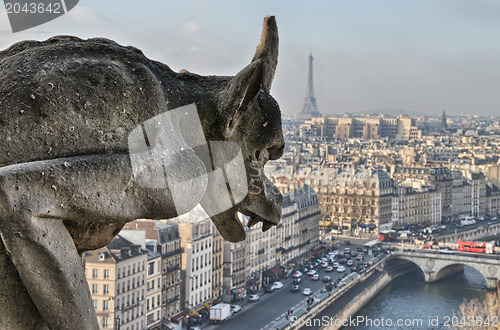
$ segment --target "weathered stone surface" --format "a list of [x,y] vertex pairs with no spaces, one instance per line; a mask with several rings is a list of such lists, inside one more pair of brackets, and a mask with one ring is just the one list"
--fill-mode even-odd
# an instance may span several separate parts
[[130,132],[145,121],[168,110],[195,103],[207,141],[235,141],[241,146],[250,191],[243,200],[230,209],[211,218],[225,239],[235,242],[245,239],[244,229],[235,216],[238,211],[252,217],[251,224],[262,220],[264,231],[279,223],[281,213],[281,195],[263,174],[262,169],[267,160],[281,157],[284,147],[279,106],[269,93],[277,62],[278,36],[274,16],[264,19],[262,38],[252,62],[234,77],[201,76],[187,72],[175,73],[168,66],[148,59],[136,48],[121,46],[110,40],[100,39],[83,40],[66,36],[55,37],[43,42],[28,41],[19,43],[0,53],[0,176],[0,325],[0,329],[67,329],[71,328],[94,329],[98,327],[79,255],[85,251],[102,247],[112,240],[126,222],[139,218],[169,218],[177,215],[168,190],[145,188],[133,181],[127,138]]

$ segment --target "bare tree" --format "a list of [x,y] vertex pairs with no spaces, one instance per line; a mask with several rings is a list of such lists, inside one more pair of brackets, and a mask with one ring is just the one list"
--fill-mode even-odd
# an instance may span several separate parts
[[499,329],[500,325],[500,319],[499,315],[500,307],[500,285],[496,291],[487,293],[485,298],[482,301],[476,298],[473,299],[469,302],[463,302],[459,307],[459,311],[458,315],[454,315],[452,324],[450,324],[453,329],[479,329]]

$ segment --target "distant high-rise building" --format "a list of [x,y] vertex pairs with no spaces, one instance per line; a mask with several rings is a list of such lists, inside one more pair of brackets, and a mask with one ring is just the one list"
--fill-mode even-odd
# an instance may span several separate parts
[[447,130],[447,121],[446,114],[445,110],[443,110],[441,118],[441,127],[443,130]]
[[306,95],[304,101],[304,103],[301,114],[306,114],[312,117],[320,115],[317,104],[316,99],[314,95],[313,78],[313,57],[311,52],[308,58],[308,77],[307,82]]

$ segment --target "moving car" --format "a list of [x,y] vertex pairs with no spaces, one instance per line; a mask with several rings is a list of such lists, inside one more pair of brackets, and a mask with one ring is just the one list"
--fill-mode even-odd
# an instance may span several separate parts
[[283,283],[279,281],[277,281],[273,284],[273,288],[276,289],[281,289],[283,287]]
[[319,279],[319,275],[317,274],[315,274],[311,276],[311,279],[314,280],[318,280]]
[[310,275],[313,275],[317,273],[317,271],[313,269],[311,270],[306,274]]
[[298,284],[293,284],[290,288],[290,292],[296,292],[300,290],[300,288]]
[[260,298],[260,296],[256,294],[253,294],[249,296],[249,301],[254,302],[258,301]]
[[329,266],[325,268],[325,272],[332,272],[333,268],[332,266]]
[[296,271],[292,276],[296,278],[300,278],[302,275],[302,273],[300,271]]
[[300,284],[301,280],[301,278],[294,278],[292,283],[295,284]]
[[356,256],[356,260],[360,261],[363,260],[363,256],[360,254]]
[[310,288],[305,288],[303,291],[303,295],[307,295],[308,296],[312,294],[312,292]]
[[346,265],[348,266],[352,266],[354,264],[352,260],[347,260]]
[[324,276],[322,280],[323,282],[327,283],[331,281],[331,277],[329,276]]
[[241,306],[239,305],[232,305],[231,308],[232,313],[236,313],[240,311],[241,310]]
[[333,268],[338,268],[339,267],[339,263],[337,262],[336,261],[333,265]]
[[337,268],[337,272],[342,273],[340,272],[345,272],[345,270],[346,270],[344,266],[340,266]]

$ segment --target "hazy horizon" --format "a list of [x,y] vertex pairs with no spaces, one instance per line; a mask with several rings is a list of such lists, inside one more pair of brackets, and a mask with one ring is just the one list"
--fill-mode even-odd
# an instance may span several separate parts
[[18,33],[12,34],[4,6],[0,6],[0,49],[4,49],[16,42],[28,39],[44,40],[54,35],[68,34],[86,38],[99,36],[112,39],[123,45],[132,45],[142,50],[149,58],[161,61],[176,71],[184,69],[203,75],[233,75],[250,62],[259,40],[263,16],[276,15],[280,36],[280,51],[278,68],[271,92],[279,102],[284,115],[300,112],[306,88],[307,58],[311,50],[314,57],[314,83],[319,110],[324,114],[366,111],[372,109],[401,109],[426,115],[439,114],[444,110],[450,115],[466,114],[493,115],[499,113],[500,95],[497,90],[500,83],[500,0],[410,0],[406,1],[386,0],[377,2],[333,1],[302,2],[296,1],[278,1],[232,2],[199,0],[154,2],[136,2],[83,0],[68,14],[38,27]]

